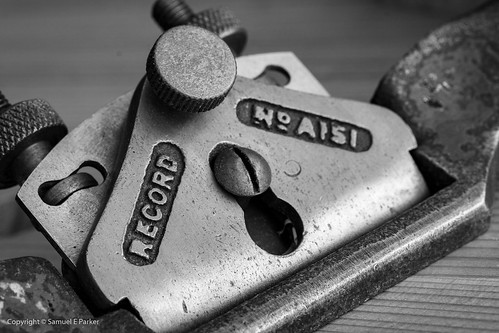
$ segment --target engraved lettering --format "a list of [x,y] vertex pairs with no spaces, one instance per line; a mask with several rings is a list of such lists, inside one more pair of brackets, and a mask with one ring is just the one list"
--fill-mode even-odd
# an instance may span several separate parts
[[147,219],[153,221],[158,221],[162,218],[162,214],[161,210],[157,207],[155,207],[155,215],[150,215],[152,214],[148,212],[153,208],[148,204],[146,204],[142,209],[141,211],[143,216]]
[[286,136],[311,143],[320,144],[335,148],[357,153],[367,151],[370,149],[373,140],[371,132],[367,129],[357,125],[300,110],[296,110],[254,99],[246,99],[239,102],[236,107],[236,113],[239,121],[248,126],[264,131]]
[[350,145],[354,148],[356,147],[357,143],[357,131],[354,129],[352,129],[350,133]]
[[328,124],[326,122],[322,121],[319,122],[320,126],[320,137],[322,141],[324,141],[326,140],[326,136],[328,132]]
[[309,135],[312,138],[316,138],[314,127],[310,119],[306,117],[303,117],[298,128],[297,133],[299,135],[301,135],[305,133]]
[[152,181],[153,183],[161,186],[167,189],[167,190],[171,190],[171,186],[166,182],[171,182],[174,178],[174,176],[170,175],[166,175],[159,171],[157,171],[153,174]]
[[162,142],[157,144],[153,149],[148,166],[146,170],[137,201],[125,234],[123,245],[123,253],[126,260],[132,264],[139,266],[152,264],[157,258],[174,202],[185,167],[184,157],[180,149],[175,144]]
[[171,159],[170,157],[166,155],[162,155],[157,159],[156,166],[159,167],[160,167],[172,172],[177,172],[177,162],[172,160]]
[[291,121],[291,117],[286,113],[281,111],[278,111],[277,114],[278,125],[277,126],[278,129],[283,131],[286,132],[288,131],[288,125],[289,125]]
[[271,128],[274,112],[273,110],[269,110],[265,108],[258,105],[255,105],[253,109],[253,116],[254,122],[259,125],[262,121],[266,123],[267,128]]
[[136,231],[150,238],[154,238],[156,235],[158,231],[158,229],[156,226],[152,225],[145,225],[143,221],[141,220],[139,220],[137,224]]
[[346,131],[345,127],[337,125],[332,125],[332,131],[331,129],[332,134],[331,139],[334,143],[341,145],[345,144],[346,142],[345,129]]
[[153,246],[149,244],[146,244],[141,241],[137,239],[133,239],[129,247],[129,252],[130,252],[143,258],[148,259],[149,259],[149,254],[146,253],[146,250],[151,250]]
[[157,188],[153,188],[148,192],[148,196],[149,198],[154,204],[159,205],[164,205],[167,201],[167,195],[161,190]]

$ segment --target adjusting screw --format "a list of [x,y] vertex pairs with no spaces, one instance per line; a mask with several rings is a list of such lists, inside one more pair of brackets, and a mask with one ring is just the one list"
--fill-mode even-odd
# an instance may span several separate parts
[[173,27],[181,25],[192,25],[200,27],[210,31],[216,34],[226,42],[235,56],[241,55],[247,42],[247,33],[235,15],[229,10],[225,8],[209,9],[196,13],[182,0],[158,0],[153,4],[152,16],[160,27],[165,31]]
[[232,87],[236,78],[236,63],[234,57],[229,48],[220,38],[213,33],[199,27],[183,25],[175,27],[168,30],[157,40],[148,57],[146,68],[147,78],[155,94],[162,102],[179,111],[194,112],[203,112],[213,109],[221,103]]
[[252,197],[260,194],[264,192],[270,187],[271,181],[271,170],[269,165],[263,156],[253,150],[246,148],[234,146],[223,147],[215,156],[212,167],[215,178],[221,187],[230,193],[238,197]]
[[13,186],[17,184],[21,185],[49,152],[67,133],[67,129],[60,117],[47,102],[41,99],[35,99],[27,100],[11,105],[0,91],[0,188],[5,188]]

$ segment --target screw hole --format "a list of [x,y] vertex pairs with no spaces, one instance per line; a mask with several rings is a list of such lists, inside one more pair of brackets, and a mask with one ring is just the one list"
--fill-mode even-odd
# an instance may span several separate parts
[[259,76],[255,78],[256,81],[271,85],[282,87],[286,86],[290,81],[290,76],[288,72],[283,68],[279,66],[273,65],[268,65],[264,70]]
[[302,220],[296,210],[290,204],[276,196],[271,189],[269,189],[260,195],[249,198],[240,197],[236,198],[244,213],[245,222],[248,233],[257,246],[271,254],[278,255],[286,255],[292,253],[300,244],[303,238],[304,229]]
[[57,206],[62,204],[73,194],[81,190],[95,187],[103,183],[107,176],[105,168],[98,163],[93,161],[86,161],[77,170],[67,177],[59,180],[55,180],[46,182],[41,185],[38,190],[38,193],[41,199],[47,204],[53,206]]
[[78,169],[76,173],[85,173],[90,175],[94,178],[98,185],[101,185],[105,180],[107,176],[106,170],[99,163],[92,161],[88,161],[83,163],[81,167]]

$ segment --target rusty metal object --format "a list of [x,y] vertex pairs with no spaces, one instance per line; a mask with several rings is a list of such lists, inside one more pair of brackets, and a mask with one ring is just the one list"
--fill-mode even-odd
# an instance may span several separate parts
[[[69,332],[78,331],[97,332],[95,325],[87,325],[79,320],[90,320],[94,318],[68,284],[51,264],[44,259],[31,257],[24,257],[0,262],[0,331],[7,332],[58,332],[64,331]],[[76,323],[72,320],[76,318]]]
[[[91,118],[86,120],[70,133],[51,151],[49,156],[41,162],[41,167],[35,170],[33,174],[21,188],[18,193],[19,203],[24,209],[40,227],[45,236],[50,240],[67,264],[74,269],[82,251],[83,246],[93,224],[100,214],[102,203],[107,202],[109,194],[119,169],[115,166],[120,146],[121,140],[117,140],[126,126],[126,119],[132,96],[131,92],[120,97],[94,114]],[[311,93],[318,95],[328,96],[327,92],[295,55],[289,52],[237,57],[239,75],[253,79],[257,77],[269,66],[277,65],[290,74],[291,79],[286,88]],[[69,198],[66,204],[55,206],[46,205],[40,196],[33,196],[43,184],[65,178],[72,174],[88,161],[100,165],[107,175],[103,183],[96,187],[76,192]]]
[[247,31],[242,27],[240,22],[232,12],[226,8],[208,9],[195,14],[187,4],[182,0],[158,0],[153,4],[152,16],[158,24],[164,31],[180,25],[192,25],[200,27],[210,31],[216,34],[225,41],[231,49],[235,56],[241,56],[247,41]]
[[52,147],[58,143],[64,136],[67,132],[67,128],[57,114],[48,103],[40,99],[27,100],[11,105],[4,96],[0,94],[0,188],[12,187],[16,184],[22,184],[40,162],[48,153]]
[[251,149],[234,146],[225,146],[215,153],[213,164],[213,169],[214,175],[218,183],[228,192],[236,196],[248,197],[258,195],[264,192],[270,187],[271,179],[271,170],[267,161],[259,154]]
[[[410,123],[422,145],[414,155],[433,188],[434,195],[423,203],[391,222],[354,241],[305,270],[264,292],[204,327],[201,331],[217,328],[275,330],[279,329],[308,330],[313,329],[338,316],[454,249],[486,229],[491,202],[490,187],[492,160],[497,142],[497,118],[494,113],[497,103],[497,34],[497,2],[486,12],[443,29],[422,43],[385,79],[374,98],[374,102],[391,107]],[[477,109],[475,122],[465,122],[473,108]],[[455,71],[439,72],[441,66],[455,69]],[[446,48],[453,51],[451,58],[442,53]],[[446,123],[451,118],[453,127]]]
[[189,112],[204,112],[214,108],[220,104],[233,86],[236,76],[236,62],[227,45],[216,35],[204,29],[192,26],[179,26],[168,30],[156,41],[147,59],[147,78],[157,97],[174,111]]
[[70,332],[109,333],[124,333],[129,332],[146,333],[153,332],[129,312],[121,309],[95,318],[57,270],[45,259],[33,257],[23,257],[0,262],[0,331],[5,333],[38,332]]
[[[415,141],[407,126],[389,110],[358,102],[329,98],[266,85],[239,77],[222,104],[208,113],[190,114],[179,112],[159,112],[164,107],[146,80],[137,89],[139,98],[132,102],[130,113],[136,116],[124,161],[110,197],[88,243],[85,264],[77,268],[96,303],[108,308],[126,298],[148,326],[157,331],[189,329],[278,282],[337,248],[413,206],[427,195],[426,186],[409,153],[415,146]],[[274,193],[293,207],[303,222],[303,240],[293,253],[279,256],[269,253],[256,245],[248,234],[243,212],[235,198],[221,189],[213,178],[208,161],[213,148],[223,141],[256,150],[266,158],[272,168]],[[300,174],[280,172],[291,159],[299,164],[302,170]],[[322,135],[313,133],[312,121],[317,125],[324,123]],[[162,179],[170,179],[169,186],[162,186]],[[398,140],[387,140],[392,134]]]
[[391,108],[411,126],[420,145],[413,155],[432,188],[434,195],[395,219],[360,237],[314,264],[203,326],[196,332],[252,330],[263,332],[280,331],[312,331],[331,321],[468,242],[487,230],[489,226],[493,194],[494,160],[499,134],[499,2],[495,1],[470,16],[440,28],[423,40],[386,75],[375,94],[373,102]]
[[[85,253],[82,249],[95,218],[99,216],[102,203],[106,202],[115,177],[116,164],[119,149],[117,141],[111,139],[118,136],[125,123],[126,111],[130,102],[130,94],[119,99],[84,123],[53,150],[19,192],[20,200],[40,223],[43,230],[69,262],[74,264]],[[282,172],[276,170],[279,180],[274,189],[282,199],[287,193],[286,200],[298,194],[307,199],[294,207],[302,211],[308,212],[304,216],[310,221],[308,217],[309,202],[320,202],[326,208],[333,208],[339,214],[345,214],[356,220],[348,211],[343,211],[342,207],[350,207],[347,202],[336,206],[327,204],[324,199],[317,199],[324,196],[314,188],[306,185],[311,183],[310,177],[316,174],[317,160],[321,158],[332,158],[326,165],[334,165],[339,169],[351,173],[349,178],[343,173],[344,178],[334,180],[344,182],[333,190],[341,192],[341,188],[355,188],[356,184],[348,179],[353,178],[360,184],[364,184],[363,180],[355,178],[355,174],[364,172],[351,167],[370,169],[367,162],[354,163],[351,159],[358,160],[347,150],[337,149],[334,156],[330,156],[331,147],[323,144],[317,145],[318,151],[306,149],[310,144],[309,140],[295,140],[286,136],[253,127],[239,119],[234,111],[230,112],[220,110],[213,116],[214,109],[203,118],[204,114],[195,116],[192,120],[204,125],[195,127],[203,140],[196,142],[190,133],[186,133],[178,140],[186,151],[190,153],[189,160],[196,159],[194,152],[199,151],[201,142],[206,156],[198,163],[211,175],[207,161],[210,150],[221,141],[237,142],[242,139],[238,136],[239,131],[245,132],[245,141],[240,143],[246,146],[248,142],[259,147],[257,151],[273,149],[265,154],[282,163]],[[302,110],[313,107],[312,113],[321,113],[324,118],[313,118],[319,121],[331,117],[333,112],[344,121],[360,124],[369,128],[375,125],[385,128],[388,120],[396,122],[396,118],[389,111],[373,108],[364,104],[347,101],[335,100],[329,105],[322,105],[318,102],[327,100],[308,94],[294,94],[291,90],[265,86],[248,80],[240,79],[242,85],[235,94],[228,105],[236,106],[241,94],[250,99],[262,99],[272,105],[280,105],[279,112],[288,112],[299,119],[304,115],[291,107],[297,107]],[[44,204],[39,197],[31,195],[45,182],[66,177],[87,161],[92,161],[101,165],[108,171],[108,176],[102,185],[75,193],[61,206],[49,206]],[[265,68],[277,65],[281,67],[290,75],[289,88],[323,95],[328,94],[295,57],[288,53],[283,54],[273,54],[241,58],[241,73],[252,78],[258,77]],[[213,221],[217,225],[225,225],[224,221],[239,220],[237,227],[241,229],[236,235],[230,228],[231,235],[237,237],[251,249],[254,245],[246,233],[241,209],[235,201],[222,199],[227,208],[221,209]],[[405,163],[403,167],[390,170],[400,172],[399,176],[406,177],[410,184],[406,185],[399,183],[389,176],[388,180],[403,189],[416,187],[416,192],[423,196],[425,191],[424,186],[420,178],[407,177],[417,171],[406,150],[394,148],[392,152],[401,154],[401,158],[394,158],[400,163]],[[174,201],[178,211],[189,211],[193,197],[197,201],[201,198],[208,201],[212,198],[198,195],[199,181],[190,180],[186,183],[193,184],[182,191],[184,199]],[[356,236],[359,230],[352,230],[347,219],[339,218],[340,229],[345,231],[330,235],[334,240],[324,239],[320,241],[332,248],[336,247]],[[252,286],[244,296],[235,286],[229,290],[220,287],[220,292],[227,297],[231,297],[227,292],[236,297],[248,297],[279,280],[281,276],[275,276],[273,280],[255,276],[263,284]],[[379,205],[368,207],[364,202],[358,201],[359,209],[372,214],[376,211],[379,218],[367,221],[361,228],[371,228],[397,213],[392,210],[378,211]],[[185,255],[194,248],[180,239],[180,244],[163,244],[165,253],[175,253],[180,261],[185,262]],[[407,206],[398,208],[402,211],[420,199],[401,198],[389,185],[378,189],[380,192],[392,197]],[[268,264],[268,257],[281,268],[282,274],[291,274],[289,268],[279,263],[279,259],[266,253],[261,258],[261,264],[269,273],[276,270]],[[203,244],[207,241],[217,240],[218,228],[213,228],[210,235],[204,235],[197,232],[191,235],[193,244]],[[145,127],[149,133],[160,124],[169,128],[165,133],[177,133],[180,128],[169,122],[156,122]],[[309,237],[320,237],[329,235],[318,230],[309,221],[305,226]],[[173,310],[180,310],[179,315],[188,318],[194,314],[192,306],[178,302],[182,306]],[[296,249],[301,252],[294,260],[304,260],[302,264],[295,266],[305,265],[309,255],[305,249]],[[175,230],[171,231],[172,225],[167,226],[174,235],[186,231],[186,224],[174,224]],[[197,204],[208,213],[212,215],[211,204]],[[150,102],[154,95],[150,89],[144,92],[150,97],[142,99],[146,102]],[[242,104],[240,113],[244,119],[248,102]],[[138,290],[142,295],[147,295],[142,289],[128,286],[126,290]],[[152,312],[138,309],[141,315],[155,316]],[[267,138],[268,142],[275,142],[275,146],[268,148],[262,138]],[[148,152],[131,147],[131,152],[143,154]],[[330,169],[325,165],[322,174],[330,176]],[[179,246],[185,250],[169,251],[169,246],[177,247]],[[220,276],[220,267],[211,267],[217,276]],[[355,110],[364,116],[353,116],[349,110]],[[413,140],[408,139],[407,149],[414,147]],[[194,217],[190,221],[201,223],[205,220]],[[253,263],[246,260],[241,263],[254,268]],[[303,194],[303,190],[296,192],[296,188],[303,189],[309,188],[309,192]],[[128,205],[122,201],[118,212]],[[184,142],[191,142],[192,147],[188,150]],[[230,272],[232,265],[227,264],[223,267]],[[291,161],[290,151],[298,155]],[[406,132],[400,132],[399,138],[405,138]],[[403,131],[406,126],[392,126]],[[238,219],[221,215],[234,214]],[[305,158],[304,153],[318,155]],[[146,305],[155,304],[150,297]],[[303,158],[298,169],[296,160]],[[180,222],[185,219],[176,216],[175,220]],[[197,311],[209,311],[208,307],[204,309],[193,309]],[[253,250],[261,254],[262,250],[255,247]],[[220,253],[237,253],[233,251],[226,252],[222,248]],[[333,193],[325,193],[331,196],[331,200],[335,201]],[[322,185],[329,182],[316,179]],[[401,145],[404,140],[400,140],[394,145]],[[377,157],[382,158],[382,154],[372,153]],[[98,230],[94,235],[105,235]],[[358,157],[372,161],[368,156]],[[232,122],[230,126],[223,125],[228,121]],[[204,122],[210,117],[215,117],[209,122]],[[116,271],[106,276],[116,276]],[[226,194],[220,191],[220,195],[225,198]],[[218,185],[213,182],[215,192]],[[252,281],[241,281],[246,285]],[[207,178],[200,169],[203,179]],[[178,116],[180,121],[186,115]],[[221,260],[231,259],[230,255]],[[373,119],[383,119],[379,123]],[[203,265],[193,265],[193,267],[203,267]],[[106,282],[100,286],[110,286]],[[226,130],[233,127],[239,130]],[[98,252],[103,253],[104,246]],[[185,307],[190,314],[185,314]],[[214,300],[210,294],[209,301]],[[132,187],[129,182],[126,188]],[[291,204],[296,205],[294,198]],[[164,139],[164,131],[160,136]],[[288,150],[280,149],[288,146]],[[189,224],[191,229],[195,224]],[[339,154],[345,158],[338,158]],[[151,318],[144,318],[150,322]],[[192,198],[185,197],[190,194]],[[202,286],[207,285],[201,281]],[[177,306],[176,301],[172,306]],[[162,260],[168,260],[165,256]],[[143,275],[132,273],[137,276]],[[147,103],[144,108],[148,108]]]
[[120,309],[113,312],[97,318],[98,322],[98,326],[99,332],[104,333],[131,333],[129,332],[138,333],[153,333],[153,331],[145,326],[142,322],[138,320],[136,316],[125,310]]

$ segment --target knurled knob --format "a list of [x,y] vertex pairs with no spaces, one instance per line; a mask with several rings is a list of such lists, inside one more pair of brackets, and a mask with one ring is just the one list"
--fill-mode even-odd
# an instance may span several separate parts
[[191,8],[182,0],[156,0],[153,6],[152,11],[152,15],[157,24],[165,31],[173,27],[180,25],[185,25],[190,19],[194,14]]
[[225,8],[212,9],[210,8],[193,15],[187,23],[188,24],[201,27],[215,33],[227,43],[235,55],[237,56],[241,55],[247,42],[247,32],[241,25],[239,19],[229,10]]
[[235,59],[229,47],[215,34],[199,27],[191,26],[178,26],[167,31],[157,40],[148,57],[146,69],[149,82],[157,97],[163,102],[175,110],[190,112],[203,112],[213,109],[221,103],[234,84],[237,72]]
[[[4,101],[0,110],[0,188],[4,188],[12,186],[19,182],[16,175],[28,170],[18,170],[24,168],[24,165],[30,165],[29,169],[36,164],[35,161],[29,160],[16,166],[13,171],[12,164],[24,151],[34,151],[31,155],[34,159],[43,158],[41,155],[41,150],[48,150],[44,147],[56,145],[67,133],[67,129],[63,122],[58,115],[46,101],[39,99],[26,100],[13,105],[10,105],[5,98],[0,98]],[[26,149],[40,143],[43,148],[37,149]]]
[[182,0],[157,0],[153,5],[152,15],[156,22],[165,30],[167,30],[175,26],[184,25],[193,25],[201,27],[210,31],[216,34],[226,42],[236,56],[241,55],[247,41],[247,32],[242,26],[239,19],[235,16],[233,12],[225,8],[211,8],[195,14],[188,5]]

